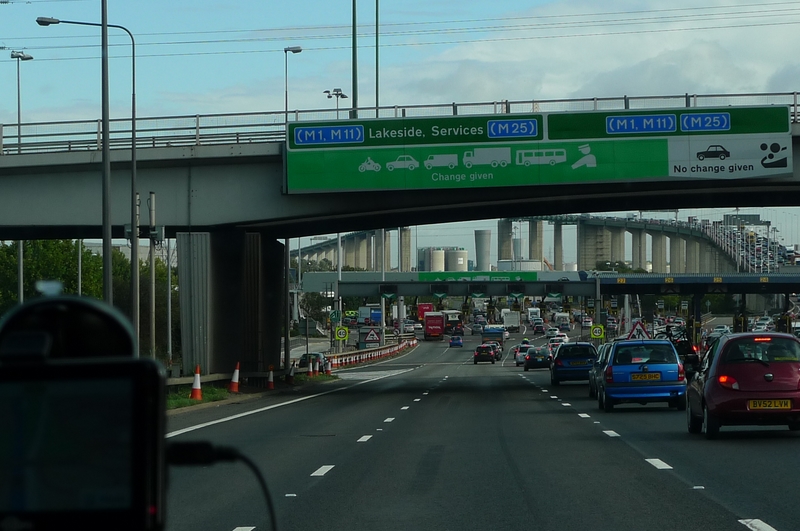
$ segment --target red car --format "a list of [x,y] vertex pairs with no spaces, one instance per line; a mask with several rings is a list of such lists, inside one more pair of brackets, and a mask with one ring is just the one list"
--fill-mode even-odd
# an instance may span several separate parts
[[786,425],[792,431],[800,430],[800,340],[792,335],[772,332],[756,333],[726,334],[713,344],[705,356],[688,388],[687,426],[690,433],[704,433],[708,439],[716,438],[721,426],[736,425]]

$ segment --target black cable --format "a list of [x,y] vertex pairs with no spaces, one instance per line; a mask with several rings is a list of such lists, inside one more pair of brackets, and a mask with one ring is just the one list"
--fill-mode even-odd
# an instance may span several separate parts
[[208,442],[189,442],[185,443],[169,443],[166,448],[166,464],[177,466],[195,466],[208,465],[220,462],[229,462],[240,461],[250,468],[257,478],[265,497],[270,517],[272,530],[277,531],[277,518],[271,495],[266,482],[258,467],[251,459],[232,447],[214,446]]

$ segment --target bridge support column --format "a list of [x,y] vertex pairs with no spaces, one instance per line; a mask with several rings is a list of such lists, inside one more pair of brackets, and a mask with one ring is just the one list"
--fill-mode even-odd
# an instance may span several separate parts
[[358,234],[355,238],[355,267],[364,270],[366,269],[367,261],[367,236],[363,234]]
[[563,260],[563,245],[562,224],[558,223],[554,223],[554,255],[553,268],[558,271],[563,271],[564,267]]
[[633,269],[646,269],[646,232],[641,229],[630,230],[632,237],[632,265]]
[[541,261],[543,257],[543,221],[529,221],[529,259],[534,260]]
[[713,253],[713,247],[706,242],[700,241],[700,255],[699,259],[700,267],[700,273],[711,273],[715,272],[714,268]]
[[686,273],[686,257],[685,244],[686,240],[682,237],[676,234],[670,236],[670,253],[669,268],[671,274],[677,274]]
[[613,264],[619,262],[624,262],[625,258],[625,229],[623,228],[612,227],[607,229],[610,234],[611,238],[610,259]]
[[498,260],[512,260],[512,221],[508,219],[498,219]]
[[595,225],[589,225],[585,223],[579,222],[577,226],[577,258],[579,270],[592,270],[597,268],[598,262],[606,262],[611,260],[611,247],[609,235],[604,226]]
[[399,240],[399,247],[400,251],[399,262],[399,271],[404,272],[411,272],[411,229],[408,227],[404,227],[400,229]]
[[666,236],[662,232],[651,233],[652,241],[652,273],[667,274],[666,244]]
[[366,271],[374,271],[375,260],[374,257],[374,247],[375,233],[367,233],[366,238]]
[[350,235],[344,239],[343,244],[343,266],[352,267],[350,268],[356,267],[356,241],[354,236]]
[[700,242],[695,238],[690,238],[686,240],[686,254],[687,256],[685,273],[697,274],[700,273]]
[[270,364],[279,370],[281,361],[281,330],[283,319],[275,318],[276,309],[279,316],[286,310],[283,285],[284,246],[272,237],[238,231],[222,231],[211,233],[178,233],[178,269],[181,280],[181,325],[183,374],[190,374],[196,364],[200,364],[204,373],[230,372],[237,361],[241,362],[243,371],[266,371]]

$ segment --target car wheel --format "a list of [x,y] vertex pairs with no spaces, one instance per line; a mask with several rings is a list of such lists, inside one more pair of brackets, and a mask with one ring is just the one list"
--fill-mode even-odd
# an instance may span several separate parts
[[715,416],[709,413],[706,404],[703,407],[703,419],[702,430],[705,435],[706,439],[715,439],[719,432],[720,427],[720,423],[719,419]]
[[700,433],[702,431],[703,419],[702,417],[697,417],[693,415],[690,404],[686,409],[687,421],[687,428],[689,433],[696,434]]
[[551,372],[551,379],[550,377],[551,383],[551,385],[560,385],[560,381],[553,376]]
[[603,396],[604,396],[600,391],[598,388],[597,395],[598,409],[604,409]]
[[800,422],[792,422],[788,424],[788,426],[789,430],[794,431],[800,431]]
[[494,364],[495,364],[495,360],[492,360],[491,363]]
[[393,171],[394,167],[395,166],[391,165],[387,164],[387,170],[392,171]]
[[604,391],[603,396],[603,410],[606,412],[612,412],[614,405],[612,400]]
[[475,361],[474,360],[474,364],[477,364],[479,362]]
[[427,163],[425,165],[426,169],[428,169],[428,170],[432,169],[432,165]]
[[726,158],[724,154],[720,154],[719,159],[721,161],[722,161]]
[[589,398],[595,398],[596,394],[594,388],[590,381],[588,392],[589,396]]
[[705,157],[703,154],[698,154],[697,156],[698,160],[703,161]]
[[529,371],[529,367],[527,365],[524,367],[524,371],[527,371],[525,372]]

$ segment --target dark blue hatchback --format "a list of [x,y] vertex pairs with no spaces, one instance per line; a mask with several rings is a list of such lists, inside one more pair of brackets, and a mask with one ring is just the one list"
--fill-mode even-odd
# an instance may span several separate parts
[[584,342],[577,342],[573,343],[562,343],[556,351],[550,365],[551,384],[557,385],[562,381],[588,380],[589,376],[589,370],[593,365],[597,357],[597,352],[595,347],[592,343]]

